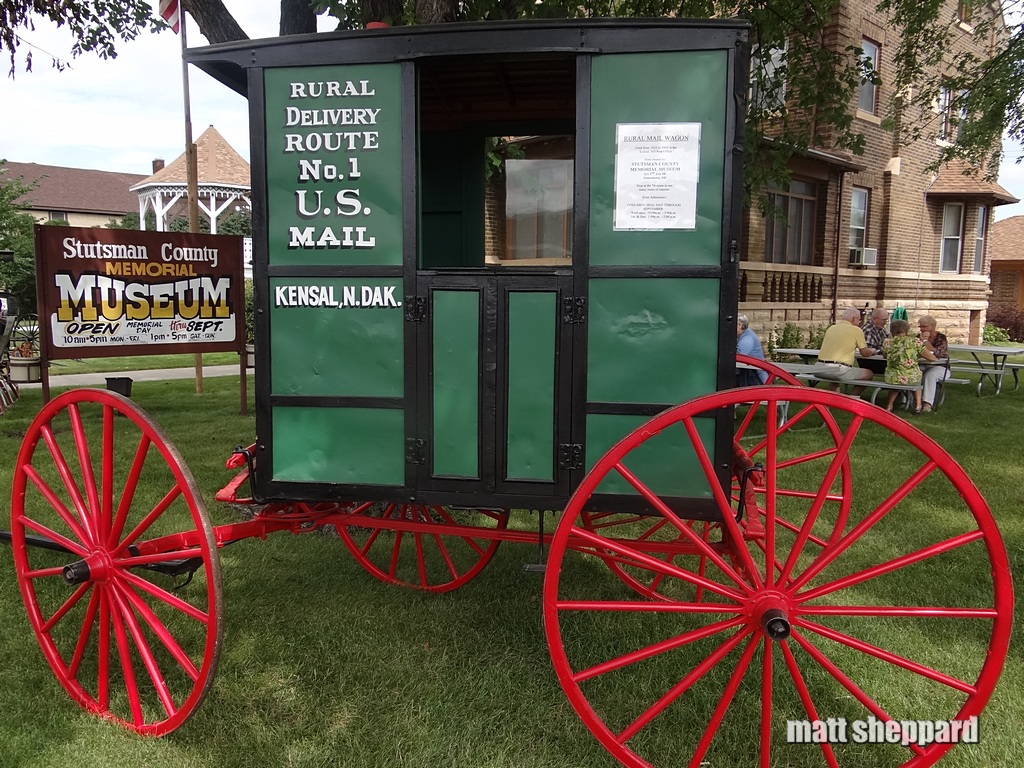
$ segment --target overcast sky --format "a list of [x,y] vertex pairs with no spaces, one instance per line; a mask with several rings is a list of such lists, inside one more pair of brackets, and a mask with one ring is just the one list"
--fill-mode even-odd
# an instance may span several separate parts
[[[26,162],[150,175],[154,158],[162,158],[168,163],[184,152],[184,114],[180,38],[169,30],[154,34],[146,33],[130,43],[119,43],[117,59],[102,60],[93,53],[70,59],[71,35],[66,29],[39,22],[36,30],[19,33],[33,48],[33,71],[24,72],[25,45],[18,51],[16,78],[0,78],[0,158],[15,162]],[[249,160],[247,104],[244,98],[191,66],[189,71],[193,136],[197,139],[208,126],[213,124],[233,148]],[[225,0],[225,4],[250,38],[276,37],[279,21],[280,0]],[[190,16],[186,32],[189,48],[208,45]],[[52,56],[70,62],[70,68],[59,72],[51,66]],[[9,69],[6,51],[0,51],[4,73]],[[320,19],[327,30],[336,25]]]
[[[33,46],[33,72],[23,72],[25,47],[19,50],[16,77],[0,79],[0,158],[15,161],[150,175],[154,157],[170,162],[184,152],[183,103],[179,38],[168,30],[159,34],[146,34],[131,43],[120,43],[116,60],[102,60],[92,54],[70,59],[71,35],[65,30],[40,23],[35,31],[25,31],[21,36]],[[242,97],[194,68],[189,69],[193,137],[198,138],[210,124],[248,161],[249,157],[247,103]],[[280,0],[224,0],[225,4],[251,39],[276,36],[279,20]],[[1024,164],[1013,163],[1022,153],[1020,146],[1008,145],[999,183],[1013,195],[1024,200]],[[1024,214],[1024,203],[996,207],[996,219]],[[208,44],[194,23],[188,24],[188,46],[196,47]],[[70,68],[60,73],[50,66],[51,55],[70,62]],[[332,29],[335,24],[321,16],[321,29]],[[0,65],[7,71],[7,51],[2,51]]]

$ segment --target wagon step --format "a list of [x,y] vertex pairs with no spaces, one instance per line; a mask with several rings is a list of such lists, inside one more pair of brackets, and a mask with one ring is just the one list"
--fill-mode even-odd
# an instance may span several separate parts
[[545,514],[545,510],[538,510],[538,557],[537,562],[524,564],[522,568],[524,573],[539,574],[546,573],[545,531],[544,520]]

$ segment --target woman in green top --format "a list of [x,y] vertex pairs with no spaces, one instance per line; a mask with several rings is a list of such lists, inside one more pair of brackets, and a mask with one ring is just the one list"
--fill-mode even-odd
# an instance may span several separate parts
[[[922,374],[918,361],[920,357],[933,362],[936,356],[930,352],[922,340],[908,335],[909,323],[905,320],[893,320],[890,326],[892,338],[885,341],[884,352],[887,362],[884,378],[887,384],[921,384]],[[914,391],[915,404],[914,413],[921,413],[922,399],[921,389]],[[891,390],[888,395],[886,410],[891,412],[898,390]]]

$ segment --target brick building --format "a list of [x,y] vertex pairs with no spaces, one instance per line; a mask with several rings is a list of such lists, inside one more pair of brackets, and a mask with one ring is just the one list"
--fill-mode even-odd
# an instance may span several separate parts
[[1001,304],[1010,305],[1024,310],[1024,215],[1007,218],[995,223],[992,230],[991,257],[991,292],[990,303],[994,305]]
[[[874,62],[883,84],[863,83],[850,107],[854,115],[854,129],[865,136],[865,153],[857,157],[815,150],[790,162],[792,180],[787,190],[773,190],[774,203],[787,212],[788,220],[764,216],[755,208],[746,213],[740,285],[740,307],[764,340],[772,330],[793,322],[806,331],[831,323],[843,306],[905,308],[911,318],[924,313],[934,314],[952,341],[980,341],[988,299],[989,238],[994,206],[1018,201],[1001,187],[978,176],[964,174],[965,167],[952,162],[934,173],[927,170],[958,129],[954,95],[945,88],[929,112],[908,105],[901,110],[894,90],[896,35],[884,14],[870,0],[841,0],[825,37],[838,50],[859,45]],[[945,0],[954,29],[953,54],[966,49],[985,57],[994,49],[995,36],[980,33],[958,13],[958,0]],[[924,125],[924,138],[912,139],[911,126]],[[882,126],[883,118],[891,118],[892,129]]]

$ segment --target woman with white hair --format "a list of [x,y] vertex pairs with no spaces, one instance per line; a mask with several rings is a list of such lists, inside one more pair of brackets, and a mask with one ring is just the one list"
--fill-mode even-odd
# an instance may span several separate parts
[[936,331],[937,322],[934,316],[926,314],[919,317],[918,324],[920,335],[920,339],[925,342],[925,349],[939,359],[947,361],[947,365],[933,365],[924,367],[922,378],[922,398],[923,402],[922,411],[926,413],[932,411],[934,406],[938,383],[950,377],[948,365],[948,340],[945,335]]
[[[749,326],[749,318],[744,314],[738,314],[737,319],[737,353],[765,361],[763,349],[757,334]],[[750,386],[764,383],[767,379],[767,372],[760,370],[755,371],[742,370],[738,371],[738,386]]]

